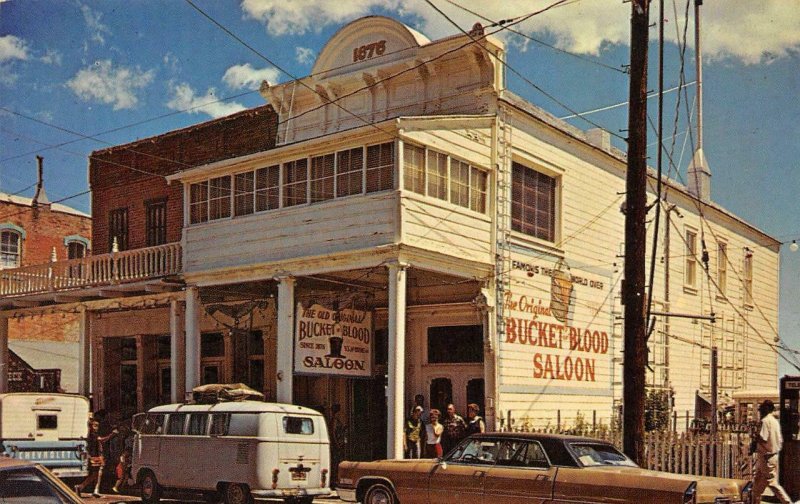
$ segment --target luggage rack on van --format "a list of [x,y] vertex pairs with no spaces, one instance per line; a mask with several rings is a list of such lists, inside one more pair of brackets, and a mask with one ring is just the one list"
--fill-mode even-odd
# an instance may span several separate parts
[[222,402],[231,402],[249,400],[263,401],[265,398],[264,394],[253,389],[242,383],[236,383],[232,384],[209,384],[198,386],[192,389],[192,394],[193,402],[197,404],[214,404]]

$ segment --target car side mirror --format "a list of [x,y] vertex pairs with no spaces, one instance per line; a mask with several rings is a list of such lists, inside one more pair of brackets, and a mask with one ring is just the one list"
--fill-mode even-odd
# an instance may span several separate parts
[[447,468],[447,462],[446,462],[441,459],[437,459],[442,470],[446,470]]

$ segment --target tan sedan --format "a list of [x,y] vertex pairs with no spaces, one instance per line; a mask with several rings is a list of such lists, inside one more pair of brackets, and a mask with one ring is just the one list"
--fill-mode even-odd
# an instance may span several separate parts
[[367,504],[517,504],[615,503],[620,504],[671,503],[706,503],[727,504],[751,502],[751,483],[747,481],[682,475],[641,469],[611,444],[591,438],[557,435],[517,433],[487,433],[468,438],[441,460],[387,460],[371,462],[343,462],[339,465],[337,491],[342,500]]

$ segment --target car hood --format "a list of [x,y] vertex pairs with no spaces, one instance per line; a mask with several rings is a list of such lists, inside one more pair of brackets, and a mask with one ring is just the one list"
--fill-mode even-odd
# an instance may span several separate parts
[[688,484],[693,481],[697,482],[697,503],[713,502],[716,497],[728,497],[735,501],[740,498],[741,492],[747,482],[743,480],[710,477],[682,474],[677,474],[634,467],[606,466],[594,467],[586,470],[598,471],[645,477],[657,477],[677,481],[684,481]]

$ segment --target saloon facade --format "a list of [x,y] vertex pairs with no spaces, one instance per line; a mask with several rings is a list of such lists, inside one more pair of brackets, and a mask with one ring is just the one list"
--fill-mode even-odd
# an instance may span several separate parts
[[[415,395],[423,394],[427,408],[480,403],[490,429],[507,425],[570,426],[585,420],[610,425],[618,416],[622,393],[622,329],[620,298],[624,220],[621,208],[626,162],[602,130],[580,131],[504,89],[504,44],[480,31],[433,41],[392,19],[368,16],[343,27],[323,48],[309,77],[261,89],[276,115],[274,143],[244,153],[176,169],[165,175],[171,192],[182,190],[180,264],[168,275],[151,275],[149,295],[80,302],[120,304],[113,310],[99,304],[86,338],[92,344],[92,390],[98,406],[114,407],[121,373],[135,374],[137,407],[182,398],[193,386],[212,381],[243,381],[265,392],[268,399],[314,406],[326,411],[340,455],[354,459],[402,455],[402,423]],[[736,390],[775,386],[778,359],[771,346],[777,334],[778,242],[707,199],[709,179],[701,176],[689,188],[668,180],[654,285],[654,311],[659,314],[650,342],[648,386],[674,392],[674,412],[694,411],[697,394],[710,391],[710,347],[718,346],[721,399]],[[112,162],[139,144],[107,150]],[[182,149],[207,148],[202,141],[184,143]],[[241,127],[237,135],[247,138],[254,130]],[[170,381],[160,396],[153,388]],[[118,280],[116,293],[129,288]]]

